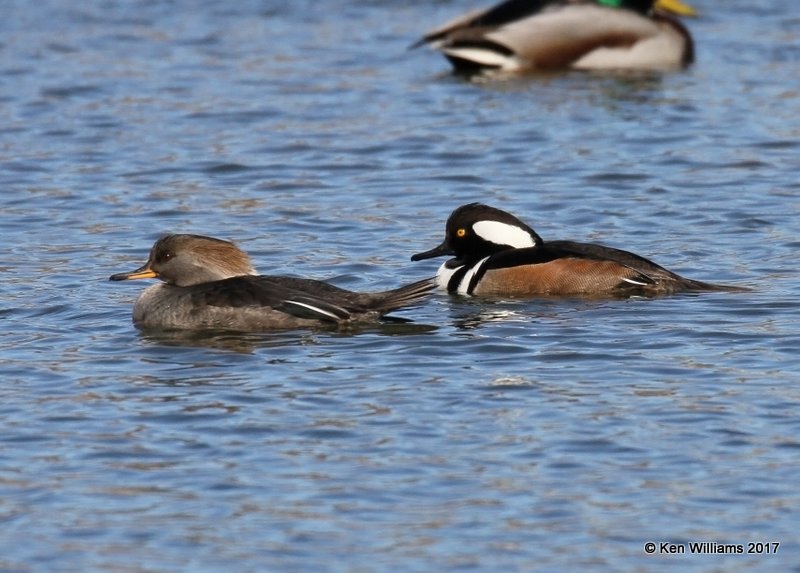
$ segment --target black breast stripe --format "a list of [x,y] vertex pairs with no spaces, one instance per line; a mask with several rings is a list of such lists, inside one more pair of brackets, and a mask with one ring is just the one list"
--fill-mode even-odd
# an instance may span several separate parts
[[488,264],[491,260],[491,257],[483,263],[477,271],[473,275],[471,279],[467,289],[467,293],[471,295],[477,286],[484,275],[487,269]]
[[448,282],[447,287],[448,292],[457,292],[458,288],[460,285],[464,277],[470,269],[471,267],[467,265],[463,265],[462,267],[455,271]]

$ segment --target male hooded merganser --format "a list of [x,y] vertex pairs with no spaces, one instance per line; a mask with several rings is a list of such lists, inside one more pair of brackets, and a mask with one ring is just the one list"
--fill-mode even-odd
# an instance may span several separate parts
[[535,231],[516,217],[504,211],[478,203],[473,203],[456,208],[446,223],[446,234],[444,242],[431,250],[413,255],[410,260],[415,261],[446,255],[456,256],[440,266],[436,279],[438,285],[450,292],[468,295],[503,297],[518,297],[540,295],[567,295],[624,297],[638,295],[649,296],[687,291],[747,290],[737,287],[711,284],[682,277],[642,257],[626,251],[601,245],[568,241],[543,241]]
[[426,43],[444,53],[457,72],[470,73],[489,71],[515,72],[574,68],[587,70],[614,69],[662,70],[682,68],[694,61],[693,41],[687,29],[669,14],[694,15],[695,9],[677,0],[508,0],[493,7],[468,13],[426,34],[414,47]]
[[230,242],[210,237],[188,234],[172,234],[159,239],[154,245],[144,266],[134,271],[112,275],[111,281],[148,278],[160,278],[163,282],[149,287],[138,297],[133,310],[133,323],[140,328],[191,329],[225,329],[243,331],[257,331],[327,325],[343,325],[374,321],[391,311],[419,302],[436,285],[432,279],[426,279],[392,290],[381,292],[352,292],[318,280],[278,276],[257,275],[247,254]]

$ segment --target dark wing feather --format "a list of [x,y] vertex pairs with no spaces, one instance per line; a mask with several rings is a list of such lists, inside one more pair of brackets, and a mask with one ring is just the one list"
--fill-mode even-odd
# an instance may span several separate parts
[[561,240],[544,243],[545,249],[559,256],[575,256],[599,260],[610,260],[643,273],[653,273],[657,274],[664,273],[675,276],[672,272],[646,258],[628,251],[596,244]]
[[501,26],[527,17],[542,11],[545,8],[552,5],[559,5],[564,3],[563,1],[545,0],[507,0],[488,10],[473,20],[470,24],[472,26]]
[[[485,270],[508,267],[523,264],[534,264],[547,262],[562,258],[578,258],[602,261],[612,261],[629,269],[635,274],[626,278],[649,285],[660,285],[670,291],[681,290],[711,291],[718,290],[742,290],[736,287],[708,283],[683,277],[643,257],[627,251],[601,245],[571,241],[560,240],[546,242],[537,247],[507,251],[492,256],[484,266]],[[621,280],[620,288],[630,289],[637,287]]]
[[[193,286],[192,301],[197,306],[203,306],[237,308],[248,307],[268,307],[301,318],[308,318],[326,321],[348,320],[351,312],[324,299],[355,294],[320,281],[287,277],[248,276],[236,277]],[[313,288],[314,294],[309,293]]]
[[[659,278],[682,279],[682,278],[641,256],[622,250],[589,243],[582,243],[571,241],[548,241],[539,246],[535,247],[505,251],[492,256],[482,268],[482,272],[494,269],[506,268],[521,265],[540,264],[562,259],[575,258],[602,261],[612,261],[629,269],[632,274],[627,279],[642,283],[642,286],[656,284]],[[620,277],[620,286],[627,287],[633,286]]]
[[303,318],[337,322],[351,319],[351,313],[342,307],[331,304],[318,298],[305,295],[297,295],[286,301],[276,309],[300,318]]
[[548,6],[564,4],[563,0],[508,0],[493,7],[483,10],[478,10],[462,16],[443,25],[433,30],[410,47],[413,49],[423,44],[439,41],[455,33],[470,35],[466,30],[480,29],[475,36],[476,40],[488,29],[492,29],[532,15],[541,11]]
[[290,291],[284,288],[269,288],[274,285],[265,284],[261,277],[248,275],[229,278],[222,280],[199,284],[191,287],[192,297],[192,302],[197,306],[226,307],[232,308],[249,307],[275,307],[282,303]]
[[323,281],[283,276],[255,276],[247,275],[222,280],[191,287],[193,304],[198,307],[206,306],[227,307],[268,307],[297,317],[336,322],[359,319],[359,315],[380,315],[402,307],[413,305],[423,299],[436,285],[430,278],[392,290],[372,293],[346,290]]

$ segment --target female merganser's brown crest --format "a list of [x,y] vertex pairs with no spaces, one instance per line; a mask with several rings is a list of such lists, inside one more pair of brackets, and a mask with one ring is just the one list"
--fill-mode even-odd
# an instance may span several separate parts
[[133,320],[135,325],[142,328],[197,329],[226,329],[253,331],[332,324],[341,325],[378,320],[388,312],[420,302],[435,286],[433,279],[426,279],[390,291],[358,293],[339,288],[322,281],[282,276],[265,276],[257,274],[248,256],[231,242],[199,235],[175,234],[160,238],[152,247],[147,263],[135,271],[111,275],[110,280],[117,281],[146,278],[158,278],[163,281],[144,290],[134,305]]
[[215,238],[189,234],[171,234],[163,237],[154,244],[150,252],[148,260],[144,266],[131,273],[123,273],[112,276],[110,280],[125,280],[141,278],[158,278],[171,285],[180,286],[189,286],[237,276],[257,274],[247,254],[230,242]]
[[737,287],[711,284],[682,277],[642,257],[626,251],[600,245],[570,241],[545,241],[529,226],[509,213],[483,204],[475,203],[459,207],[448,217],[444,242],[432,249],[412,256],[412,262],[445,255],[455,257],[442,264],[437,274],[437,283],[448,291],[460,294],[505,297],[545,295],[619,296],[643,295],[648,296],[686,291],[748,290]]

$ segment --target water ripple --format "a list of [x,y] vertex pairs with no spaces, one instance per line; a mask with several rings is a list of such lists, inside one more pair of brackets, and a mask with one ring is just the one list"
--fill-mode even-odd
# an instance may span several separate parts
[[[796,560],[798,394],[797,223],[799,93],[787,79],[795,77],[792,4],[732,6],[736,14],[709,12],[687,23],[697,41],[698,63],[685,72],[668,74],[554,74],[496,81],[466,81],[448,74],[446,61],[427,50],[406,51],[428,22],[444,21],[459,12],[452,5],[364,3],[336,0],[325,11],[310,3],[73,3],[16,4],[2,21],[0,179],[5,256],[0,266],[0,414],[2,570],[245,570],[558,570],[571,568],[650,570],[654,562],[687,571],[786,570]],[[690,277],[751,287],[751,292],[608,301],[562,300],[474,301],[437,294],[425,304],[398,314],[413,321],[340,332],[322,329],[258,334],[136,332],[131,323],[131,305],[144,285],[108,283],[109,274],[141,265],[154,239],[166,231],[203,233],[238,241],[264,272],[323,278],[360,291],[388,288],[435,273],[437,261],[409,263],[409,255],[441,242],[446,216],[459,204],[479,200],[515,211],[547,238],[596,241],[636,252]],[[722,542],[781,541],[779,555],[649,556],[642,549],[646,540],[682,543],[710,539]]]

